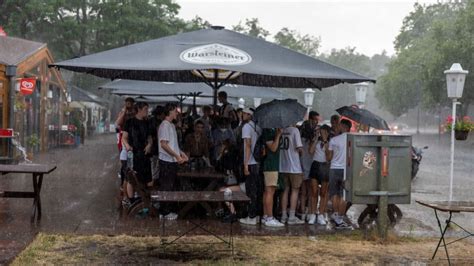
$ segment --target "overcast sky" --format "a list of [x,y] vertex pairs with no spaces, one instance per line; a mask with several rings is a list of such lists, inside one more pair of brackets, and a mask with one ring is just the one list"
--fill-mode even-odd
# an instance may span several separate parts
[[273,35],[284,27],[296,30],[303,34],[309,34],[321,37],[322,42],[320,52],[327,53],[333,48],[340,49],[347,47],[356,47],[356,51],[370,56],[386,50],[390,55],[394,54],[393,42],[401,27],[403,19],[412,10],[414,2],[427,3],[437,2],[433,0],[425,0],[421,1],[411,0],[334,0],[330,1],[312,0],[299,1],[241,0],[175,0],[181,5],[180,18],[191,19],[197,15],[210,22],[214,25],[221,25],[229,29],[240,21],[244,22],[246,18],[258,18],[262,26]]

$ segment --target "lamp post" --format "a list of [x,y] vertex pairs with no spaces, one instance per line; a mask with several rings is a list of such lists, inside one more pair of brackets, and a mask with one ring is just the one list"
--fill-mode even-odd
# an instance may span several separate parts
[[367,82],[363,82],[361,83],[355,84],[356,92],[356,102],[359,108],[363,108],[364,106],[365,105],[367,92],[368,84]]
[[244,108],[245,106],[245,100],[243,98],[239,98],[238,103],[239,108]]
[[257,108],[261,103],[262,98],[253,98],[254,103],[254,107]]
[[456,118],[456,105],[461,103],[456,100],[462,97],[463,90],[466,76],[469,72],[467,70],[463,70],[459,63],[454,63],[449,70],[443,71],[446,75],[447,87],[448,98],[452,99],[452,113],[451,136],[451,155],[450,176],[450,180],[449,201],[452,201],[453,182],[454,160],[454,130]]
[[304,96],[304,100],[305,104],[307,107],[307,115],[308,115],[310,111],[313,104],[314,96],[315,91],[309,88],[308,88],[303,91]]

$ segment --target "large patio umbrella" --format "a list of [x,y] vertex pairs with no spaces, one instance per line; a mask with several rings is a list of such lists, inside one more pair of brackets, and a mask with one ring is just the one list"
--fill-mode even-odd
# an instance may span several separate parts
[[101,52],[57,63],[52,65],[57,67],[111,79],[127,79],[157,81],[186,82],[204,82],[214,89],[214,104],[216,104],[217,90],[227,83],[254,86],[294,88],[320,88],[329,87],[343,82],[356,83],[367,81],[375,82],[374,80],[322,61],[263,40],[218,27],[173,35]]
[[[190,83],[160,82],[133,80],[118,79],[100,86],[99,89],[111,89],[113,94],[126,95],[170,96],[179,94],[180,95],[191,95],[198,92],[200,97],[213,97],[214,94],[213,89],[204,83]],[[279,99],[289,98],[287,97],[289,96],[273,88],[265,87],[256,87],[230,84],[226,84],[219,90],[227,92],[228,97],[235,98],[239,98],[243,97],[252,98]]]
[[[162,104],[169,103],[178,103],[183,106],[198,106],[211,105],[212,103],[212,98],[208,98],[196,97],[196,99],[192,99],[188,98],[181,101],[182,100],[175,98],[177,97],[169,96],[140,96],[138,97],[133,97],[138,101],[142,101],[150,103]],[[230,99],[229,102],[233,104],[237,104],[237,100],[234,99]]]

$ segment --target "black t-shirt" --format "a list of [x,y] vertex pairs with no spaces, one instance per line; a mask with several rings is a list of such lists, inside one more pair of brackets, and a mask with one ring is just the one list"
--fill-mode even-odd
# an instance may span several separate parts
[[148,120],[140,120],[134,117],[135,118],[128,119],[125,123],[123,131],[128,132],[128,141],[130,145],[133,149],[134,154],[139,151],[144,151],[147,144],[148,137],[152,135],[152,128]]

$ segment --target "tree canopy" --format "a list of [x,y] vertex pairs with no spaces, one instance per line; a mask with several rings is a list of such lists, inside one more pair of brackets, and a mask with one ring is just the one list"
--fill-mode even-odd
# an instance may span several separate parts
[[[474,51],[474,2],[469,1],[465,2],[457,2],[439,3],[431,5],[414,4],[414,10],[404,19],[400,34],[396,37],[395,46],[398,55],[389,65],[387,74],[382,76],[378,83],[377,96],[384,108],[396,116],[400,116],[408,110],[420,104],[426,109],[433,110],[439,106],[448,104],[444,70],[449,69],[452,63],[459,63],[473,74]],[[465,112],[474,99],[473,80],[468,74],[462,99],[463,105],[462,111]]]

